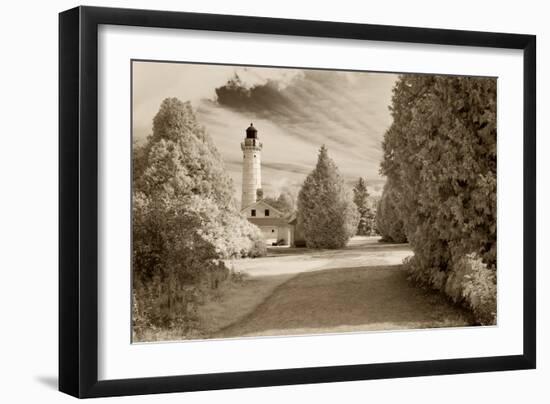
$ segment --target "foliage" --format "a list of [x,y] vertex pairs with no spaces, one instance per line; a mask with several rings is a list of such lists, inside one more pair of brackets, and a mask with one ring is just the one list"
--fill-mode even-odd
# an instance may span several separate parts
[[357,208],[359,214],[359,218],[356,235],[368,236],[375,235],[377,231],[376,230],[375,214],[374,210],[371,206],[366,181],[360,177],[355,185],[353,189],[353,200]]
[[257,237],[253,239],[253,241],[252,245],[248,251],[247,256],[251,258],[255,258],[265,256],[267,253],[267,247],[264,239],[260,236],[259,238]]
[[356,233],[359,216],[351,192],[346,186],[334,162],[328,155],[327,147],[321,146],[316,167],[307,177],[299,193],[298,200],[298,221],[303,227],[306,244],[308,248],[340,248],[346,245],[347,241]]
[[394,88],[391,108],[393,123],[385,135],[383,144],[384,156],[380,171],[388,177],[388,188],[385,193],[392,192],[395,197],[389,199],[395,203],[396,216],[403,221],[405,233],[416,255],[410,263],[413,278],[437,289],[444,290],[447,279],[455,263],[472,253],[479,257],[488,270],[496,271],[496,79],[487,78],[422,75],[401,75]]
[[384,187],[381,199],[379,201],[376,216],[376,224],[378,232],[382,237],[380,241],[398,243],[405,243],[407,240],[404,229],[404,225],[403,221],[400,217],[397,209],[398,195],[395,188],[386,183]]
[[222,161],[210,138],[198,124],[190,104],[172,98],[164,100],[153,122],[153,133],[142,146],[134,145],[133,184],[133,275],[134,301],[134,326],[137,333],[149,327],[179,327],[185,332],[192,330],[196,321],[196,309],[205,288],[215,288],[229,275],[222,259],[258,254],[256,245],[262,238],[259,230],[238,213],[231,180],[225,173]]
[[445,285],[445,293],[450,296],[456,302],[462,302],[471,308],[478,322],[484,325],[491,325],[496,324],[497,301],[496,272],[490,269],[474,254],[460,258],[453,266],[452,270],[447,278]]
[[262,198],[265,202],[277,209],[286,215],[289,215],[295,212],[296,206],[296,195],[288,188],[283,188],[283,189],[277,198],[268,197]]
[[422,266],[415,256],[406,259],[404,263],[411,279],[422,285],[428,285],[442,291],[454,301],[471,309],[478,323],[485,325],[496,325],[497,298],[496,271],[487,267],[477,255],[470,254],[453,261],[446,272]]

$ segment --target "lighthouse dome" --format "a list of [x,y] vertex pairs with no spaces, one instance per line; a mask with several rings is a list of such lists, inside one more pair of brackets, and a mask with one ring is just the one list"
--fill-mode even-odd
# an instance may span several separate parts
[[249,139],[257,139],[257,131],[253,124],[251,123],[249,127],[246,130],[246,138]]

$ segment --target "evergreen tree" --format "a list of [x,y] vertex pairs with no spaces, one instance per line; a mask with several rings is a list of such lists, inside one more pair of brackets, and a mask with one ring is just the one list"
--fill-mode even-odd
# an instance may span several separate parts
[[381,170],[388,178],[395,197],[397,214],[404,223],[404,230],[415,254],[411,266],[414,270],[413,277],[441,290],[449,270],[467,254],[477,254],[487,266],[494,269],[496,264],[496,143],[496,80],[491,78],[421,75],[401,75],[394,88],[391,108],[393,123],[385,135],[383,144],[384,154]]
[[349,239],[356,233],[359,216],[351,193],[347,188],[334,162],[328,155],[327,148],[323,145],[320,150],[316,167],[307,177],[299,193],[298,200],[298,221],[303,227],[307,248],[340,248],[345,246]]
[[353,192],[354,196],[353,199],[359,214],[359,220],[357,230],[357,235],[374,235],[374,214],[370,206],[369,197],[366,181],[360,177],[354,187]]

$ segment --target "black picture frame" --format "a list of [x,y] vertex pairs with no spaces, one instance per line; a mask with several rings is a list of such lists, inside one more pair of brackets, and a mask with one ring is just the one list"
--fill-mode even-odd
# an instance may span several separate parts
[[[316,21],[143,10],[87,7],[77,7],[59,14],[59,390],[79,398],[300,384],[510,370],[535,368],[536,364],[536,146],[536,36],[528,35],[417,28]],[[271,370],[98,381],[98,87],[98,28],[99,24],[316,37],[462,46],[518,49],[523,51],[524,68],[523,111],[523,182],[524,223],[523,236],[523,355],[474,358]]]

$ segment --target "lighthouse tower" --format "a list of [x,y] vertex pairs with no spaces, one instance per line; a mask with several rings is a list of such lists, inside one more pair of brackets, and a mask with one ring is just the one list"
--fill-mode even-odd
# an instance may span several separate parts
[[241,148],[243,152],[243,167],[242,188],[241,209],[256,202],[257,198],[257,190],[262,188],[261,177],[261,157],[262,143],[259,142],[256,129],[251,122],[251,124],[246,130],[246,137],[241,144]]

